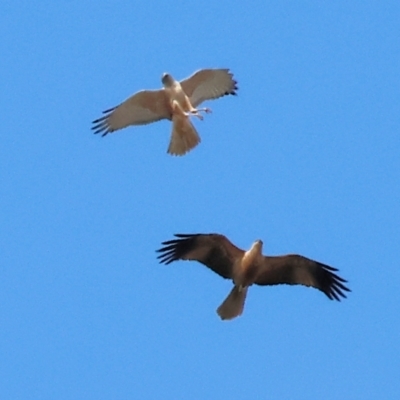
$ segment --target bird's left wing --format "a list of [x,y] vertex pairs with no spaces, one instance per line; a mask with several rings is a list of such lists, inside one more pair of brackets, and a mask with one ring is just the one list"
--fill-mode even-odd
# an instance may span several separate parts
[[225,236],[217,234],[176,234],[176,239],[166,241],[162,243],[164,247],[160,248],[157,252],[161,253],[158,257],[161,263],[169,264],[174,261],[179,260],[194,260],[199,262],[206,266],[224,278],[231,278],[233,266],[235,259],[242,256],[244,252],[231,243]]
[[288,255],[284,256],[272,257],[264,256],[264,265],[260,268],[260,272],[255,281],[256,284],[261,285],[292,284],[291,285],[298,284],[316,288],[323,292],[332,300],[336,300],[340,301],[341,297],[347,297],[345,293],[351,290],[344,285],[347,281],[336,274],[337,269],[299,255]]
[[204,101],[210,99],[216,99],[225,95],[236,95],[237,83],[233,78],[233,74],[229,72],[229,69],[204,69],[196,72],[188,78],[180,82],[181,85],[184,91],[189,98],[193,106],[196,107]]
[[139,125],[146,124],[163,119],[171,119],[171,114],[165,92],[162,88],[161,90],[146,90],[140,91],[130,97],[118,106],[102,112],[106,115],[93,121],[93,129],[95,134],[100,133],[104,136],[107,134],[131,125]]

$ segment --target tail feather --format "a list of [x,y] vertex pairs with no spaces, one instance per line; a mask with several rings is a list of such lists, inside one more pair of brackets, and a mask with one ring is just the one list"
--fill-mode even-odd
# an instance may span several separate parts
[[229,320],[239,316],[243,313],[247,292],[248,288],[246,287],[239,290],[238,286],[234,286],[234,287],[229,294],[222,304],[218,307],[217,312],[222,320]]
[[178,115],[174,114],[172,121],[172,131],[170,143],[167,152],[172,155],[183,155],[195,147],[201,140],[195,128],[190,120],[187,116]]

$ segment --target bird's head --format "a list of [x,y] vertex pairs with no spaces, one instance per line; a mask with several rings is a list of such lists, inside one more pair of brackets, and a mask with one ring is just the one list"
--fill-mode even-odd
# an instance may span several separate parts
[[256,240],[253,244],[253,246],[252,247],[257,249],[257,251],[261,252],[262,250],[263,245],[263,241],[261,240]]
[[251,248],[247,251],[245,252],[244,259],[251,263],[257,260],[258,260],[259,257],[262,256],[262,250],[263,242],[260,240],[256,240],[251,246]]
[[162,76],[162,79],[161,79],[164,86],[165,87],[169,87],[173,84],[174,80],[172,76],[170,74],[166,73],[165,72]]

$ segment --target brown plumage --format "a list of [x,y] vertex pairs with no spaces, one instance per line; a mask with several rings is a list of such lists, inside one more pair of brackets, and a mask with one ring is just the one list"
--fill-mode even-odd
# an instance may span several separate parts
[[208,108],[197,109],[196,107],[206,100],[216,99],[226,95],[236,95],[237,83],[228,69],[204,69],[196,72],[188,78],[180,82],[176,81],[170,74],[165,73],[162,77],[163,88],[158,90],[142,90],[130,97],[118,106],[104,111],[105,115],[93,121],[93,129],[95,134],[99,133],[103,136],[131,125],[140,125],[152,123],[164,119],[172,120],[171,140],[167,152],[172,155],[184,155],[200,142],[200,138],[189,117],[194,116],[202,120],[201,110],[207,113],[212,111]]
[[344,285],[347,281],[337,275],[337,269],[299,255],[267,256],[262,256],[262,240],[255,241],[248,251],[240,249],[231,243],[225,236],[218,234],[176,234],[176,239],[163,242],[163,247],[158,250],[160,263],[169,264],[174,261],[181,260],[192,260],[200,262],[222,277],[233,280],[234,287],[228,296],[216,311],[222,319],[232,319],[242,314],[248,287],[254,284],[260,285],[297,284],[316,288],[323,292],[329,299],[340,301],[341,297],[346,298],[346,293],[351,291]]

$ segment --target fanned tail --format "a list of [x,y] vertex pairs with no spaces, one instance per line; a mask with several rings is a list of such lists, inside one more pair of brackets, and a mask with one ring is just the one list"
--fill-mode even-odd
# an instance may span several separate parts
[[222,320],[229,320],[239,316],[243,313],[247,292],[248,288],[247,287],[240,289],[235,285],[229,294],[222,304],[218,307],[217,312],[219,316],[220,316]]
[[172,155],[184,155],[200,143],[201,140],[196,130],[189,117],[182,115],[178,114],[174,114],[172,120],[172,131],[170,143],[167,152]]

